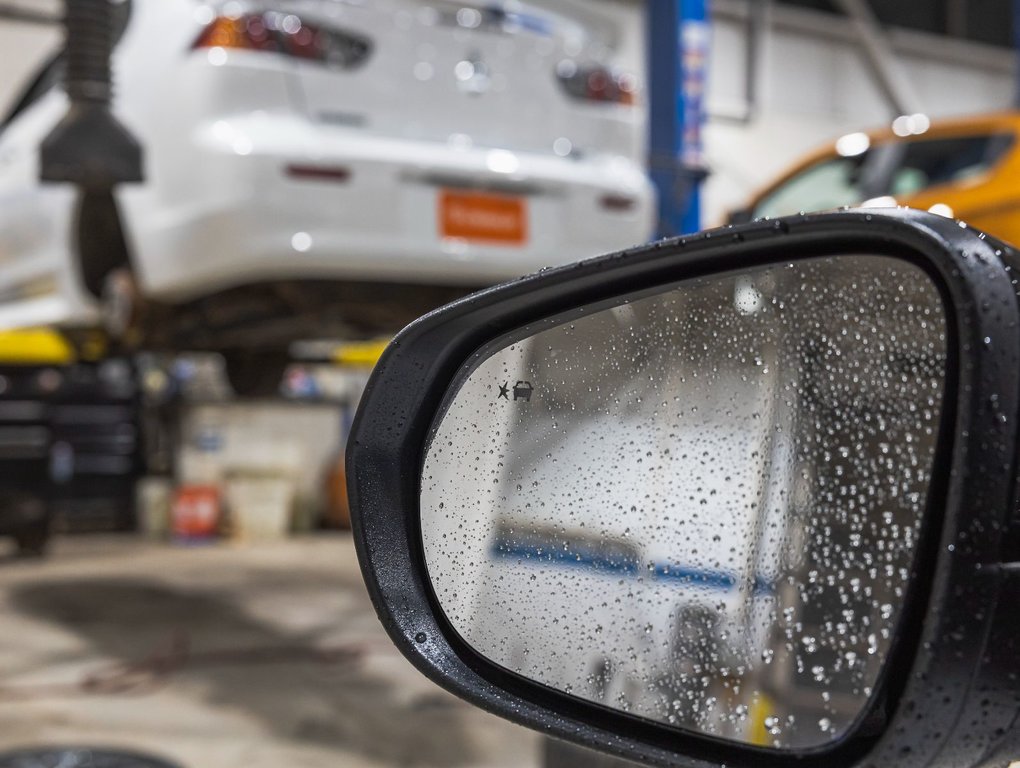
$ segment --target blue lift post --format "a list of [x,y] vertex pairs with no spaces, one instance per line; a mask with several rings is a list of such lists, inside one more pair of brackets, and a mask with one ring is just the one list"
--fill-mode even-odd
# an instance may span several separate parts
[[1016,109],[1020,108],[1020,0],[1013,0],[1012,11],[1012,34],[1015,58],[1014,69],[1015,73],[1014,96],[1013,107]]
[[646,0],[650,132],[649,143],[649,170],[659,195],[659,238],[695,232],[701,229],[699,184],[706,176],[701,135],[704,121],[710,31],[708,16],[708,0]]

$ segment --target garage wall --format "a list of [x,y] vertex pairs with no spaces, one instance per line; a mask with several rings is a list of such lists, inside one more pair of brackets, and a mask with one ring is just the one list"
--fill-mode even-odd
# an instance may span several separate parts
[[275,476],[293,481],[299,505],[317,510],[321,507],[326,475],[338,460],[345,435],[343,425],[349,418],[337,404],[267,402],[254,404],[243,402],[198,404],[185,407],[180,420],[181,436],[177,458],[177,476],[181,483],[223,485],[230,477]]

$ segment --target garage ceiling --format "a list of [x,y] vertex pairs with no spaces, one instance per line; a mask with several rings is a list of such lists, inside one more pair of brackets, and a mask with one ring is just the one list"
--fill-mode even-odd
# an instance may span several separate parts
[[[913,0],[909,2],[889,2],[885,0],[870,0],[869,4],[876,16],[885,24],[950,36],[1002,46],[1012,46],[1012,10],[1013,0]],[[778,0],[784,4],[806,7],[838,14],[832,0]]]
[[[878,18],[885,24],[950,36],[1007,47],[1012,46],[1012,7],[1014,0],[913,0],[909,2],[889,2],[885,0],[870,0],[870,5]],[[0,0],[0,19],[34,16],[60,16],[63,0]],[[783,4],[805,7],[837,14],[833,0],[778,0]]]

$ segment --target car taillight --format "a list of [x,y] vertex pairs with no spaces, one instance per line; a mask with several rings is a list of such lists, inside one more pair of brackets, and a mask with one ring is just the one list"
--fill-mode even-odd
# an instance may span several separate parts
[[223,48],[276,53],[344,68],[353,68],[363,63],[371,51],[371,44],[366,38],[350,32],[324,29],[304,22],[293,14],[278,12],[266,12],[235,17],[222,16],[215,19],[206,26],[194,44],[195,49]]
[[627,105],[635,105],[637,87],[635,79],[629,74],[616,72],[599,65],[583,66],[571,60],[564,60],[557,66],[557,76],[567,93],[571,96],[579,100]]

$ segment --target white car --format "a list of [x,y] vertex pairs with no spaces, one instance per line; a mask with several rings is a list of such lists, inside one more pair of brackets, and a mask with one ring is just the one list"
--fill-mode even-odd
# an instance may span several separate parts
[[654,193],[643,167],[645,117],[637,78],[619,70],[616,26],[587,4],[564,0],[538,5],[437,0],[274,0],[264,1],[125,0],[126,25],[114,55],[115,112],[144,145],[146,181],[117,189],[115,200],[38,182],[38,145],[67,110],[59,55],[44,69],[0,129],[0,327],[52,324],[67,330],[97,325],[104,291],[146,306],[148,341],[180,348],[234,349],[317,332],[328,326],[364,335],[389,332],[448,299],[508,278],[642,241],[653,232]]

